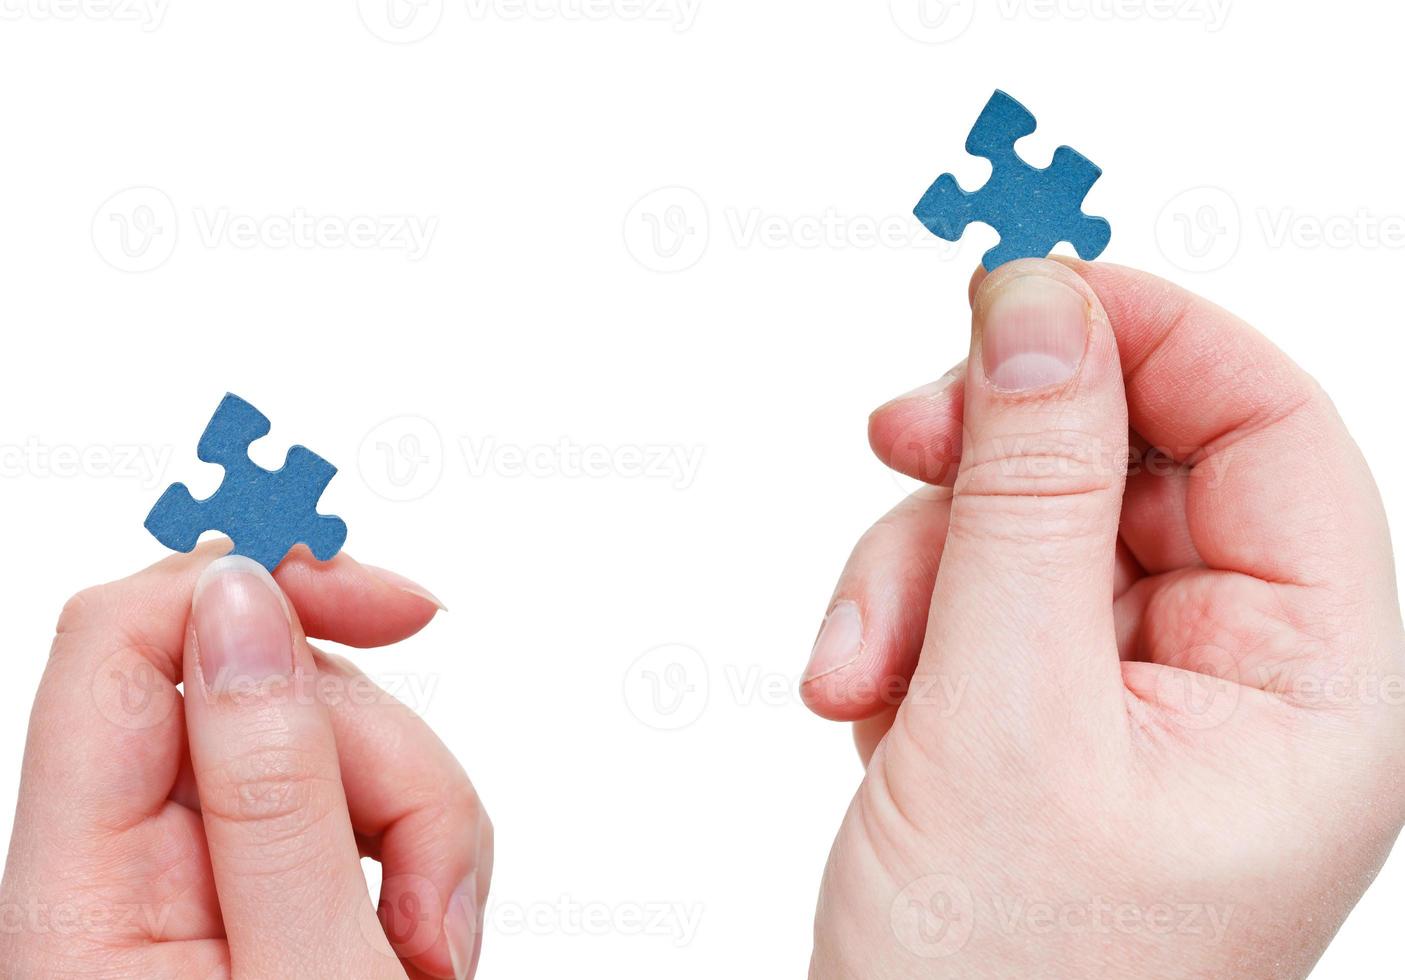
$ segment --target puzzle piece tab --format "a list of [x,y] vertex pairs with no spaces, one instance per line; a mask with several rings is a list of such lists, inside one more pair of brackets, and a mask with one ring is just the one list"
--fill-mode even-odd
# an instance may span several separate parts
[[1046,170],[1029,166],[1014,150],[1015,141],[1036,131],[1036,119],[1025,107],[1004,92],[996,90],[973,127],[966,143],[968,153],[990,160],[993,170],[988,182],[977,192],[965,192],[950,173],[942,175],[923,196],[914,213],[934,235],[948,241],[958,241],[971,222],[985,222],[1000,232],[1001,242],[985,254],[983,263],[988,272],[1014,259],[1047,256],[1060,241],[1068,241],[1082,258],[1089,261],[1100,255],[1110,241],[1111,229],[1107,220],[1082,213],[1082,202],[1103,171],[1067,145],[1059,148]]
[[234,540],[233,554],[246,556],[272,571],[298,542],[307,544],[316,558],[325,561],[336,555],[346,539],[347,527],[340,518],[317,514],[317,503],[337,468],[302,446],[292,446],[281,469],[270,472],[252,462],[247,453],[250,444],[270,432],[270,420],[251,405],[233,394],[225,395],[199,441],[197,455],[201,460],[222,466],[226,474],[217,492],[205,500],[196,501],[184,484],[173,484],[162,494],[145,521],[145,527],[165,546],[179,552],[191,552],[204,530],[219,530]]

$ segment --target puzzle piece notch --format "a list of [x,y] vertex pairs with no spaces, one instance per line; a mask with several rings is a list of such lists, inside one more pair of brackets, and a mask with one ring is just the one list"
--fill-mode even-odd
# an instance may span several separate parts
[[984,108],[966,141],[967,152],[991,161],[992,174],[980,191],[966,192],[951,173],[941,175],[926,192],[914,211],[918,218],[937,238],[958,242],[971,222],[985,222],[1001,235],[1001,242],[986,253],[982,262],[988,271],[1017,258],[1046,257],[1059,242],[1068,241],[1082,258],[1090,260],[1100,255],[1110,241],[1111,229],[1107,220],[1082,213],[1082,202],[1103,171],[1071,147],[1059,146],[1049,167],[1042,169],[1029,166],[1014,149],[1015,142],[1037,130],[1037,120],[1022,104],[998,89]]
[[222,466],[226,474],[218,490],[206,500],[196,500],[184,484],[173,484],[161,495],[144,524],[161,543],[178,552],[193,551],[202,532],[215,529],[229,535],[235,546],[232,553],[247,556],[272,571],[297,543],[306,543],[316,558],[327,561],[340,551],[348,531],[342,519],[317,513],[316,505],[337,468],[301,445],[291,447],[280,470],[267,471],[248,458],[249,445],[272,430],[269,420],[249,403],[231,394],[225,395],[197,445],[199,459]]

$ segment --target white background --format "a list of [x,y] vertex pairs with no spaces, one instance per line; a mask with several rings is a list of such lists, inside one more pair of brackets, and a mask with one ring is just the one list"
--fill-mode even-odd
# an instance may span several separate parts
[[[1405,466],[1400,462],[1401,194],[1399,43],[1405,14],[1395,5],[1240,0],[739,3],[720,0],[2,1],[0,22],[0,276],[4,277],[0,600],[11,638],[0,688],[0,831],[7,836],[27,715],[58,610],[72,591],[141,568],[163,550],[140,526],[161,486],[186,479],[198,496],[214,490],[219,471],[194,459],[195,441],[220,396],[234,390],[273,418],[253,458],[272,467],[292,441],[305,443],[341,467],[323,507],[349,522],[355,556],[404,572],[440,594],[451,610],[395,651],[357,655],[418,707],[474,775],[500,833],[482,977],[786,977],[803,973],[817,883],[835,829],[860,775],[845,729],[808,716],[794,690],[837,572],[857,535],[909,489],[871,458],[866,413],[886,398],[932,379],[964,355],[965,281],[995,235],[975,228],[958,249],[932,241],[909,216],[926,185],[944,169],[971,188],[987,167],[961,145],[996,86],[1023,100],[1041,129],[1020,145],[1031,163],[1070,142],[1106,171],[1086,208],[1115,229],[1107,258],[1162,273],[1212,297],[1255,323],[1324,382],[1364,447],[1397,525],[1405,507]],[[1356,980],[1395,977],[1405,863],[1398,856],[1367,895],[1315,975]],[[664,932],[582,928],[567,916],[675,911]],[[312,238],[282,234],[299,214],[323,219]],[[504,926],[503,907],[529,911],[537,925],[525,931]],[[649,685],[656,676],[678,703],[659,715]],[[152,461],[134,467],[103,458],[142,450]],[[583,474],[576,455],[611,459]]]

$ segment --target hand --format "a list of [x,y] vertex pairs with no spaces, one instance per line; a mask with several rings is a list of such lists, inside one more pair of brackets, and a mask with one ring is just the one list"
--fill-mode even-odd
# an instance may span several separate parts
[[[436,613],[437,602],[408,581],[343,557],[318,565],[299,549],[271,576],[247,558],[217,558],[228,542],[173,557],[129,579],[83,592],[65,606],[33,711],[11,848],[0,893],[0,962],[13,977],[464,977],[473,974],[492,862],[492,828],[465,773],[422,721],[343,660],[313,649],[307,634],[357,646],[384,646],[419,631]],[[378,921],[359,862],[363,854],[385,865]]]
[[870,424],[879,457],[934,486],[903,503],[860,542],[840,580],[802,689],[811,708],[829,718],[853,721],[867,771],[837,837],[821,887],[812,978],[1284,978],[1305,976],[1384,861],[1405,817],[1405,648],[1385,516],[1367,467],[1323,391],[1266,340],[1229,314],[1150,276],[1107,265],[1023,260],[974,281],[970,359],[946,380],[879,409]]

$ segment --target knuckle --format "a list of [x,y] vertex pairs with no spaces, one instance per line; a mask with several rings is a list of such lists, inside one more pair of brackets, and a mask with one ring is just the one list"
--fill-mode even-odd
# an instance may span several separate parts
[[432,822],[452,827],[462,827],[466,820],[473,818],[480,820],[486,819],[486,814],[476,792],[465,775],[458,775],[453,778],[422,787],[415,795],[414,809],[423,814],[429,814]]
[[332,813],[337,776],[325,768],[311,753],[295,747],[279,746],[258,748],[230,756],[200,774],[202,811],[210,818],[251,828],[270,840],[295,836]]
[[1033,433],[997,437],[972,451],[971,457],[957,479],[954,496],[970,498],[994,497],[1049,499],[1094,496],[1121,489],[1126,475],[1128,451],[1125,440],[1115,444],[1083,430],[1057,429]]
[[99,585],[86,588],[75,594],[66,601],[61,611],[55,629],[56,634],[61,635],[81,632],[103,616],[110,603],[110,585]]

